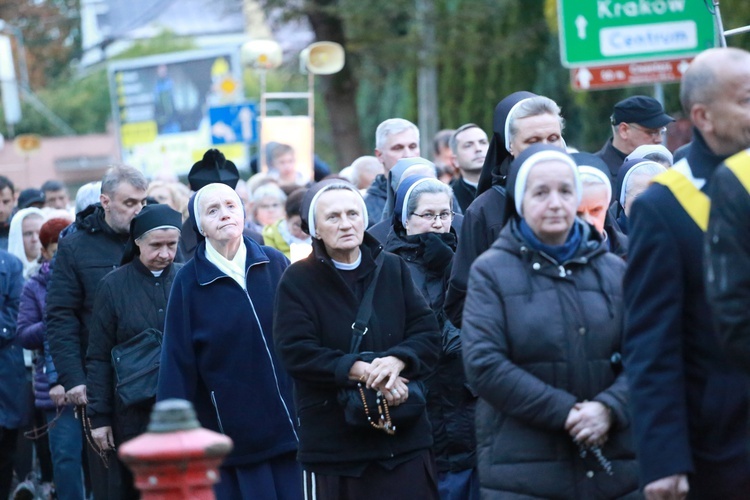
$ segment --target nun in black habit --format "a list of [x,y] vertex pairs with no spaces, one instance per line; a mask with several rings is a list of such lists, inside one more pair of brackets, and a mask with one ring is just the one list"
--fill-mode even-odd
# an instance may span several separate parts
[[[94,301],[92,321],[86,358],[88,406],[87,413],[91,423],[93,442],[104,452],[109,452],[124,442],[145,432],[155,398],[151,397],[136,404],[126,405],[116,391],[116,380],[111,357],[112,348],[129,340],[147,329],[156,329],[160,332],[164,330],[165,312],[171,286],[179,264],[173,264],[182,225],[182,215],[166,204],[147,205],[131,222],[130,235],[120,267],[106,275],[99,284]],[[114,498],[139,498],[131,473],[112,453],[109,466],[118,468],[122,484]]]

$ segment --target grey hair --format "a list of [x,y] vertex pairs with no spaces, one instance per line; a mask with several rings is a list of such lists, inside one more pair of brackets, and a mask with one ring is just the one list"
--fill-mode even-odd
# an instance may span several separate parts
[[467,130],[474,128],[479,128],[479,126],[473,123],[468,123],[461,126],[452,133],[449,140],[449,146],[453,154],[457,154],[458,150],[458,143],[457,136]]
[[644,155],[643,159],[652,161],[661,164],[665,166],[671,166],[672,162],[667,156],[661,153],[657,152],[653,152],[648,154]]
[[518,104],[509,117],[508,129],[509,133],[508,144],[518,131],[516,122],[520,119],[547,114],[555,116],[559,119],[561,131],[564,129],[565,121],[561,114],[561,109],[555,101],[545,96],[536,96],[525,99]]
[[268,197],[273,197],[279,200],[282,204],[286,202],[287,196],[281,188],[277,184],[273,183],[268,183],[262,185],[255,190],[252,195],[252,203],[259,203],[263,198]]
[[148,187],[148,182],[142,172],[132,167],[123,165],[116,165],[107,170],[101,181],[101,193],[109,196],[113,195],[116,189],[122,182],[126,182],[137,189],[146,191]]
[[419,200],[422,194],[444,194],[448,195],[450,205],[453,209],[453,191],[450,186],[436,179],[431,179],[425,182],[421,182],[414,187],[409,195],[406,212],[406,217],[415,212],[419,203]]
[[96,182],[91,182],[84,185],[79,188],[76,194],[75,203],[75,209],[76,213],[79,213],[90,205],[96,203],[100,200],[101,188],[101,180]]
[[381,150],[383,149],[387,140],[388,136],[400,133],[410,129],[415,131],[417,138],[417,143],[419,143],[419,130],[417,126],[410,121],[400,118],[392,118],[386,120],[379,124],[376,130],[376,149]]

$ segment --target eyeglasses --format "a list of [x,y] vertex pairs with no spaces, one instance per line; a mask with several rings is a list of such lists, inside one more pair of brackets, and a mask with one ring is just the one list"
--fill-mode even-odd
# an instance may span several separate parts
[[271,204],[259,204],[258,207],[259,209],[263,209],[267,210],[276,209],[282,206],[281,205],[280,203],[273,203]]
[[658,129],[654,129],[646,128],[634,123],[629,123],[628,125],[633,128],[643,133],[652,137],[661,137],[665,135],[667,131],[667,127],[662,127]]
[[448,212],[442,212],[438,214],[429,213],[421,214],[415,213],[413,212],[410,214],[419,217],[426,221],[430,221],[433,222],[439,218],[442,221],[453,220],[455,213],[452,211]]

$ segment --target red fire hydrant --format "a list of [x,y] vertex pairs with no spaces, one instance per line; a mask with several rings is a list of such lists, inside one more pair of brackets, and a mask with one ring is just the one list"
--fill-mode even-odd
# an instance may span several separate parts
[[233,447],[231,439],[223,435],[200,427],[191,402],[178,399],[170,399],[156,403],[154,407],[147,432],[125,443],[120,447],[119,456],[134,473],[136,487],[140,490],[143,500],[159,500],[184,499],[211,500],[215,498],[212,485],[219,481],[218,466]]

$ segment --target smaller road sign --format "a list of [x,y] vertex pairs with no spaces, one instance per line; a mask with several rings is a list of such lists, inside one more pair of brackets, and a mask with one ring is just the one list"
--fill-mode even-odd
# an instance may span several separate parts
[[211,127],[211,135],[212,145],[243,142],[244,143],[252,143],[257,141],[257,112],[255,103],[246,103],[215,107],[209,108],[209,115]]
[[679,81],[689,66],[691,59],[678,59],[672,60],[652,61],[637,63],[592,67],[583,67],[571,70],[571,84],[574,90],[595,90],[633,86],[646,85]]

